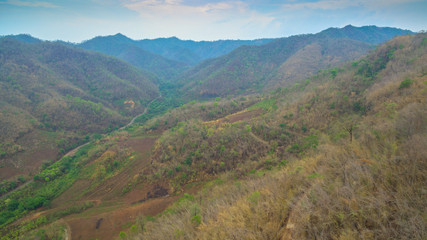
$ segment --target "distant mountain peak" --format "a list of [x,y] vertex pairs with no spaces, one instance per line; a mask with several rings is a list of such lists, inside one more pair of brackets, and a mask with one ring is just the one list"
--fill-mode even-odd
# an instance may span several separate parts
[[98,40],[112,40],[129,41],[133,41],[133,40],[124,35],[120,33],[118,33],[114,35],[100,36],[96,36],[96,37],[89,40],[84,41],[81,43],[93,42],[91,41]]
[[[150,40],[154,41],[158,40],[169,41],[177,42],[180,41],[184,41],[182,40],[181,40],[177,37],[175,36],[171,36],[173,37],[165,37],[153,39]],[[141,40],[139,41],[143,41],[145,40]]]
[[118,39],[122,41],[133,41],[133,40],[126,36],[121,33],[117,33],[117,34],[111,36],[107,36],[114,39]]
[[34,37],[29,34],[20,34],[16,35],[9,35],[4,37],[12,38],[18,41],[28,43],[36,43],[43,42],[39,39]]
[[113,35],[114,37],[127,38],[129,38],[121,33],[116,33],[118,34]]

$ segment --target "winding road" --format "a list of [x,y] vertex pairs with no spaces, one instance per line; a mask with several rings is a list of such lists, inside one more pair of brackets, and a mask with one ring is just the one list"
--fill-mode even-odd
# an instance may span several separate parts
[[136,116],[126,125],[118,129],[121,130],[125,128],[128,127],[133,124],[136,119],[141,116],[145,114],[146,114],[147,111],[151,103],[158,99],[162,97],[161,92],[160,95],[152,100],[152,101],[149,102],[147,106],[144,110],[143,113],[140,114]]

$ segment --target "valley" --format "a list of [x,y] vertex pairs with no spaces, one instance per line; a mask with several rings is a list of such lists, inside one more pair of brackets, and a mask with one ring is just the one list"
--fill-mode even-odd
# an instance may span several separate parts
[[285,38],[248,41],[189,42],[177,39],[133,40],[120,34],[97,38],[78,44],[42,41],[26,36],[13,36],[0,38],[1,158],[0,239],[347,239],[425,239],[426,233],[425,203],[427,124],[427,35],[391,28],[345,26],[316,33]]

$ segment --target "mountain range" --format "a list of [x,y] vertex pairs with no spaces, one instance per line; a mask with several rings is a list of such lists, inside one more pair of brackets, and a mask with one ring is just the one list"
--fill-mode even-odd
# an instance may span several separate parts
[[329,28],[319,33],[244,42],[239,40],[204,42],[185,41],[175,38],[144,40],[132,40],[120,34],[92,39],[79,44],[43,41],[26,35],[0,37],[0,230],[0,239],[281,239],[425,239],[425,202],[427,122],[427,35],[400,29],[371,26],[355,27],[350,25],[343,28]]
[[[81,135],[104,132],[125,123],[127,119],[140,113],[146,104],[159,95],[159,87],[163,90],[163,103],[156,103],[159,113],[171,106],[176,106],[180,98],[186,101],[243,94],[268,92],[273,89],[290,87],[297,80],[307,78],[317,73],[320,69],[337,67],[348,61],[357,59],[380,43],[399,35],[411,34],[411,31],[392,28],[382,28],[374,26],[356,27],[350,25],[343,28],[330,28],[316,34],[308,34],[276,39],[264,39],[249,41],[234,40],[206,41],[197,42],[180,40],[176,38],[165,38],[149,40],[132,40],[121,34],[103,37],[97,37],[79,44],[43,41],[27,35],[2,36],[0,50],[2,62],[0,66],[2,113],[1,155],[15,170],[26,163],[17,164],[17,159],[29,159],[32,152],[37,148],[35,143],[41,137],[39,131],[66,131],[54,141],[61,141],[61,144],[51,144],[48,150],[39,152],[50,152],[43,156],[44,160],[52,160],[62,152],[69,149],[82,139]],[[193,59],[181,60],[180,53]],[[9,171],[13,176],[18,172]]]
[[175,37],[169,38],[162,38],[150,40],[149,39],[141,40],[133,40],[121,34],[117,34],[112,36],[98,37],[85,41],[76,45],[85,49],[101,52],[118,58],[128,62],[135,66],[152,72],[163,78],[172,78],[192,66],[208,58],[213,58],[225,54],[242,45],[259,45],[271,41],[271,39],[265,39],[250,41],[233,40],[217,41],[208,42],[204,41],[199,42],[187,40],[188,41],[181,40]]
[[268,91],[279,86],[285,87],[297,80],[306,78],[316,73],[320,69],[337,67],[344,62],[354,60],[364,55],[377,44],[388,40],[398,35],[413,34],[409,31],[391,28],[382,28],[374,26],[358,27],[349,25],[341,29],[331,28],[316,34],[308,34],[279,39],[261,46],[244,46],[237,49],[228,54],[215,59],[206,61],[191,69],[180,76],[179,82],[183,84],[184,93],[201,97],[205,96],[212,97],[243,93],[247,91],[252,92]]

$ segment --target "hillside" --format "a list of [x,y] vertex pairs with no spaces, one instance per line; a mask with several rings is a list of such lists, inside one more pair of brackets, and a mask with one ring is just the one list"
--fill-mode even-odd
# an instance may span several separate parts
[[348,25],[342,28],[329,28],[319,33],[319,34],[327,37],[338,38],[347,38],[355,40],[369,43],[374,44],[381,44],[395,36],[402,35],[414,34],[414,32],[407,30],[397,29],[399,28],[383,27],[369,26],[355,27],[351,25]]
[[92,133],[106,132],[125,124],[132,117],[142,112],[146,104],[159,94],[152,77],[122,61],[58,43],[42,42],[27,43],[16,39],[16,37],[4,37],[0,39],[0,103],[1,107],[0,120],[0,157],[1,165],[0,172],[1,180],[22,173],[36,171],[42,162],[54,160],[81,141],[86,141],[90,138]]
[[260,45],[271,41],[271,39],[249,40],[231,40],[209,41],[202,41],[198,42],[189,40],[181,40],[175,37],[169,38],[148,39],[140,40],[133,40],[121,34],[117,34],[112,36],[99,36],[76,45],[85,49],[97,51],[105,54],[119,58],[137,67],[154,73],[164,80],[168,80],[175,77],[188,68],[206,59],[220,56],[230,52],[236,48],[243,45]]
[[[427,111],[425,94],[427,90],[427,34],[419,34],[415,36],[404,36],[392,40],[358,61],[346,64],[342,68],[325,70],[306,81],[299,82],[288,89],[279,89],[245,111],[214,121],[199,119],[181,122],[160,137],[152,152],[153,173],[171,178],[170,190],[185,189],[186,184],[214,178],[196,195],[185,195],[162,215],[158,215],[154,221],[142,216],[127,233],[131,239],[167,239],[171,236],[182,239],[426,239],[426,222],[425,215],[426,208],[424,188],[426,181]],[[158,122],[171,122],[167,115]],[[250,116],[244,112],[262,111]]]
[[0,201],[0,223],[3,239],[19,237],[29,239],[66,237],[73,239],[313,239],[426,239],[425,201],[427,124],[426,94],[427,90],[427,33],[408,36],[400,36],[382,45],[357,61],[343,63],[341,67],[322,70],[313,76],[261,96],[255,95],[233,98],[218,98],[210,102],[191,102],[143,124],[111,133],[91,142],[76,153],[44,168],[34,176],[35,182]]
[[181,40],[175,37],[169,38],[147,39],[137,41],[138,46],[143,49],[160,55],[166,58],[185,63],[189,65],[194,65],[204,60],[218,57],[224,55],[241,46],[246,45],[262,45],[275,40],[273,39],[241,40],[227,40],[207,41],[203,41]]
[[284,86],[297,80],[310,77],[322,68],[331,68],[339,65],[346,61],[357,59],[368,52],[377,43],[386,41],[397,35],[411,34],[411,31],[388,28],[381,28],[373,26],[359,27],[347,26],[341,29],[331,28],[316,34],[308,34],[279,39],[261,46],[247,46],[241,47],[226,55],[218,58],[206,61],[181,75],[179,83],[184,84],[183,92],[194,97],[206,97],[225,96],[231,94],[236,94],[267,91],[279,86]]
[[121,34],[117,34],[113,36],[96,37],[77,45],[77,46],[87,50],[91,50],[103,53],[107,55],[119,58],[143,70],[154,73],[162,79],[174,77],[186,68],[186,64],[167,59],[161,56],[144,50],[136,45],[136,41],[132,40]]
[[17,40],[21,42],[30,43],[38,43],[42,42],[42,40],[35,38],[28,34],[21,34],[17,35],[10,35],[5,37],[11,38]]

